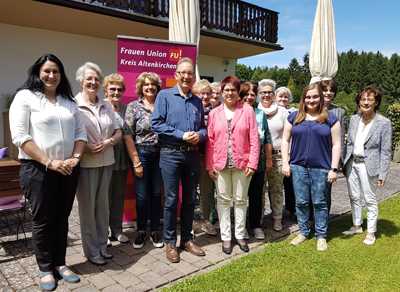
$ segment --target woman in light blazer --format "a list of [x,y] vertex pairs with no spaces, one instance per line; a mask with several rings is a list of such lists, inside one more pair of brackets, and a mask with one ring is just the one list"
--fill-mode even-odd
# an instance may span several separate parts
[[223,242],[222,249],[224,253],[229,254],[232,252],[231,238],[231,219],[230,212],[232,203],[234,204],[235,230],[235,237],[240,248],[243,252],[248,252],[249,248],[245,239],[246,233],[246,218],[248,195],[248,190],[251,178],[257,168],[258,164],[260,144],[257,125],[256,116],[251,106],[242,103],[239,96],[240,84],[239,79],[233,76],[228,76],[221,83],[222,94],[224,99],[224,103],[212,110],[209,115],[208,124],[208,139],[206,153],[206,168],[211,178],[216,181],[217,193],[217,207],[220,224],[221,238]]
[[376,195],[376,189],[383,186],[389,170],[391,157],[392,133],[392,126],[390,120],[377,113],[382,99],[382,93],[376,88],[372,86],[367,86],[356,96],[356,102],[358,109],[358,113],[352,116],[350,122],[344,162],[344,168],[346,173],[352,212],[353,226],[342,234],[351,235],[363,233],[362,224],[362,211],[361,198],[365,200],[367,211],[367,234],[363,242],[367,245],[371,245],[375,243],[375,234],[377,227],[378,207]]

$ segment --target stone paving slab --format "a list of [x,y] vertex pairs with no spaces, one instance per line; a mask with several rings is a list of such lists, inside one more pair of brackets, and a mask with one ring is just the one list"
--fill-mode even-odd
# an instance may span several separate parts
[[[203,246],[207,253],[205,257],[197,257],[185,252],[181,252],[181,262],[177,264],[171,264],[165,257],[165,250],[154,248],[151,243],[147,242],[144,248],[139,250],[133,248],[131,244],[120,244],[114,241],[108,251],[115,257],[102,267],[95,266],[88,262],[82,253],[80,230],[77,207],[75,203],[70,219],[69,245],[67,251],[67,264],[81,276],[81,283],[69,284],[59,280],[57,291],[87,292],[92,291],[147,291],[163,287],[190,275],[204,273],[228,263],[232,260],[246,255],[235,246],[231,255],[222,254],[220,240],[216,237],[211,237],[200,233],[196,234],[196,242]],[[28,219],[24,224],[27,240],[16,240],[15,229],[11,233],[5,228],[0,229],[0,291],[40,291],[37,286],[38,280],[38,269],[31,248],[31,224]],[[283,232],[272,231],[272,221],[270,215],[265,215],[264,224],[266,238],[265,242],[257,241],[250,241],[251,253],[262,249],[265,243],[281,240],[299,229],[294,221],[286,220]],[[338,183],[334,185],[332,193],[332,216],[337,216],[349,211],[350,207],[345,179],[340,176]],[[392,164],[391,172],[384,188],[380,189],[377,194],[380,201],[400,191],[400,164]],[[132,242],[135,235],[135,229],[127,229],[126,233]],[[267,205],[266,212],[270,211]]]

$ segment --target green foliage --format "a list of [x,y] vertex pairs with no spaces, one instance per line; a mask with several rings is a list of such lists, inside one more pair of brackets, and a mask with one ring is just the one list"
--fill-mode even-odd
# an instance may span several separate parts
[[[350,49],[349,51],[340,53],[338,57],[338,71],[335,78],[338,85],[338,94],[335,103],[342,105],[348,110],[347,113],[350,114],[355,110],[354,96],[363,88],[368,85],[374,85],[383,90],[385,96],[380,111],[384,113],[387,106],[395,102],[400,102],[400,55],[394,54],[389,58],[383,55],[379,52],[375,53],[371,52],[358,52]],[[290,61],[287,68],[269,67],[257,67],[253,69],[245,65],[237,64],[236,69],[236,75],[242,80],[251,80],[257,82],[262,79],[267,78],[275,80],[278,86],[286,86],[290,88],[293,94],[295,101],[299,100],[303,89],[308,83],[310,79],[309,62],[309,55],[307,54],[303,57],[302,64],[295,58]]]
[[338,92],[334,100],[335,105],[336,105],[345,109],[346,113],[347,116],[351,116],[356,111],[356,107],[355,98],[357,94],[356,92],[347,93],[344,91]]
[[400,102],[400,56],[396,54],[393,54],[387,64],[387,68],[384,75],[382,82],[382,86],[387,94],[393,97],[393,101],[395,101]]
[[296,85],[294,80],[293,77],[290,77],[289,82],[288,80],[287,86],[290,90],[292,93],[293,98],[293,102],[299,102],[301,97],[302,93],[301,89],[297,86]]
[[395,103],[390,105],[389,105],[386,112],[386,116],[391,120],[393,129],[393,148],[394,150],[396,145],[400,145],[400,103]]
[[253,73],[253,69],[250,69],[252,68],[243,64],[238,64],[237,62],[235,70],[236,71],[235,75],[241,80],[251,80],[252,75]]

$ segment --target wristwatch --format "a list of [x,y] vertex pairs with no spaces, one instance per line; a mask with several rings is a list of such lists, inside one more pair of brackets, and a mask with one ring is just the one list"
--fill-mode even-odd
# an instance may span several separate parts
[[76,159],[80,160],[81,156],[81,154],[79,153],[73,153],[72,158],[76,158]]
[[332,171],[336,173],[338,172],[338,168],[331,168],[331,172]]

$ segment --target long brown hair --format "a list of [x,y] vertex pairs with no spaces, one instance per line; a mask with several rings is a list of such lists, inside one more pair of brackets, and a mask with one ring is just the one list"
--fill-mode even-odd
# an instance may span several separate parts
[[305,120],[307,111],[306,110],[305,99],[308,91],[310,90],[317,89],[320,100],[318,108],[318,112],[319,114],[316,120],[320,123],[325,123],[328,119],[328,111],[325,109],[324,104],[324,100],[321,87],[319,83],[314,83],[305,87],[301,98],[299,106],[299,110],[294,122],[294,124],[299,124]]

